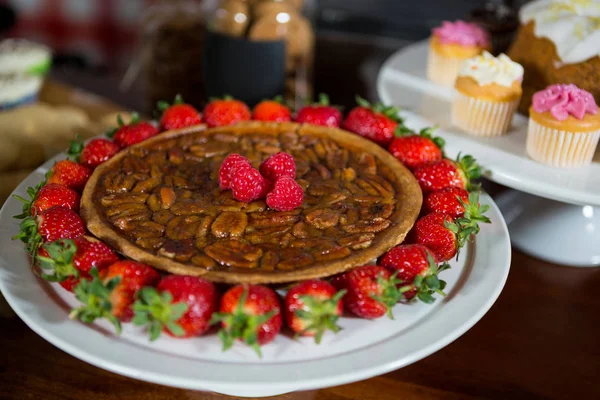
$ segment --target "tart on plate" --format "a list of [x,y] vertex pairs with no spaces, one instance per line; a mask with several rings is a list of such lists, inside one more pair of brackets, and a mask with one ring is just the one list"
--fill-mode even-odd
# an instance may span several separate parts
[[[165,132],[137,145],[131,146],[97,168],[88,182],[82,196],[81,213],[89,231],[128,257],[171,273],[201,276],[216,282],[237,283],[283,283],[329,276],[369,262],[403,241],[419,214],[423,195],[418,184],[408,169],[381,147],[356,135],[338,129],[290,123],[249,122],[234,126],[209,129],[199,126]],[[246,156],[255,168],[270,155],[284,150],[294,157],[297,167],[296,178],[305,191],[303,204],[294,210],[282,212],[270,210],[262,200],[245,203],[234,200],[230,192],[219,189],[218,170],[226,155],[235,153]]]

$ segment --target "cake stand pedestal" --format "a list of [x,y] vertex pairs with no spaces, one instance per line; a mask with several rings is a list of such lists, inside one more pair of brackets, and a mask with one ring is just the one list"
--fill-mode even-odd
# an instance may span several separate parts
[[506,218],[513,245],[532,256],[554,263],[573,266],[600,266],[600,152],[596,153],[594,160],[590,166],[576,169],[557,169],[537,163],[527,157],[525,147],[528,118],[516,114],[509,134],[496,138],[482,138],[469,136],[451,125],[450,109],[454,88],[438,86],[425,77],[428,41],[422,41],[402,49],[387,60],[379,72],[377,84],[378,95],[384,103],[401,107],[401,115],[409,127],[419,129],[428,126],[439,125],[437,134],[447,140],[446,152],[448,156],[455,156],[460,152],[473,155],[483,168],[485,177],[515,190],[505,192],[498,197],[498,204]]
[[509,190],[496,197],[496,201],[504,216],[508,226],[512,242],[515,247],[532,256],[549,262],[572,266],[600,266],[600,208],[587,205],[574,205],[546,199],[516,190]]

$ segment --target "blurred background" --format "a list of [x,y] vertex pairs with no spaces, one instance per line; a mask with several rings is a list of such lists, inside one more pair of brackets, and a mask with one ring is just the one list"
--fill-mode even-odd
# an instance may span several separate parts
[[[177,47],[165,52],[173,64],[185,50],[173,43],[186,43],[200,47],[204,46],[201,30],[219,18],[219,11],[235,9],[240,14],[234,3],[260,3],[252,0],[214,0],[195,1],[185,0],[157,1],[149,0],[0,0],[0,34],[5,37],[24,37],[50,46],[55,53],[51,77],[92,91],[133,109],[148,110],[156,96],[148,96],[149,92],[170,92],[148,86],[148,73],[144,74],[144,61],[148,61],[143,49],[150,46]],[[524,1],[440,0],[406,1],[402,0],[290,0],[309,23],[314,37],[314,49],[310,50],[308,78],[314,85],[314,92],[331,92],[333,100],[346,106],[352,105],[354,93],[359,92],[368,97],[374,97],[373,84],[377,70],[386,57],[407,43],[428,37],[431,29],[445,19],[465,18],[470,12],[489,3],[503,4],[516,9]],[[168,13],[177,20],[175,9],[185,9],[187,18],[194,20],[186,34],[185,27],[173,28],[168,34],[178,31],[181,37],[159,38],[161,26],[170,25]],[[156,13],[162,20],[149,22]],[[304,41],[313,40],[294,32]],[[152,68],[159,69],[164,67],[155,64]]]
[[[85,139],[102,133],[115,125],[116,115],[129,111],[137,111],[150,118],[158,100],[172,101],[179,92],[187,102],[201,108],[209,97],[230,94],[251,104],[281,94],[292,107],[297,107],[316,98],[317,93],[328,93],[333,104],[349,109],[355,104],[356,93],[376,102],[375,82],[378,70],[387,58],[407,44],[427,38],[433,28],[445,20],[465,19],[482,24],[496,37],[509,40],[518,28],[517,11],[524,1],[492,0],[216,0],[0,0],[0,110],[9,97],[29,99],[29,105],[0,111],[0,204],[24,177],[46,160],[65,149],[77,133]],[[38,71],[25,79],[5,69]],[[13,38],[23,38],[32,42],[18,42]],[[31,95],[40,100],[31,104]]]

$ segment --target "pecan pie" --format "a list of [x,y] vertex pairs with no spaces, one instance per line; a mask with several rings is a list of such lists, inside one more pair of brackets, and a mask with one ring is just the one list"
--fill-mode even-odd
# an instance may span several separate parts
[[[337,129],[289,123],[282,124],[251,122],[228,127],[205,129],[201,126],[166,132],[142,143],[128,148],[95,170],[83,193],[81,213],[90,231],[126,256],[175,274],[201,275],[213,281],[232,283],[281,283],[328,276],[371,261],[402,241],[418,216],[422,199],[421,190],[410,172],[381,147],[356,135]],[[286,212],[270,211],[263,200],[243,203],[232,198],[231,191],[220,191],[217,175],[221,162],[228,154],[237,153],[246,156],[255,168],[270,155],[284,150],[295,158],[298,181],[305,191],[304,203],[298,208]]]

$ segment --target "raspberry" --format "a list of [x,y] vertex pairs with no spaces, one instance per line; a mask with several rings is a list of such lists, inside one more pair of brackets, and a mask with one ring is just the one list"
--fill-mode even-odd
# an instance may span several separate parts
[[294,159],[290,154],[284,152],[280,152],[271,156],[261,163],[259,169],[264,178],[271,182],[275,182],[278,178],[287,177],[295,179],[296,173],[296,167]]
[[276,181],[271,192],[266,195],[266,204],[272,209],[279,211],[290,211],[301,205],[303,201],[303,189],[295,180],[289,177],[282,177]]
[[268,183],[262,176],[259,171],[248,164],[240,163],[234,167],[231,174],[232,176],[230,185],[232,190],[234,199],[244,202],[250,202],[263,197],[268,190]]
[[234,167],[239,163],[243,163],[249,166],[250,164],[247,158],[235,153],[227,156],[223,161],[220,167],[219,172],[219,183],[222,190],[231,189],[231,182],[232,174]]

